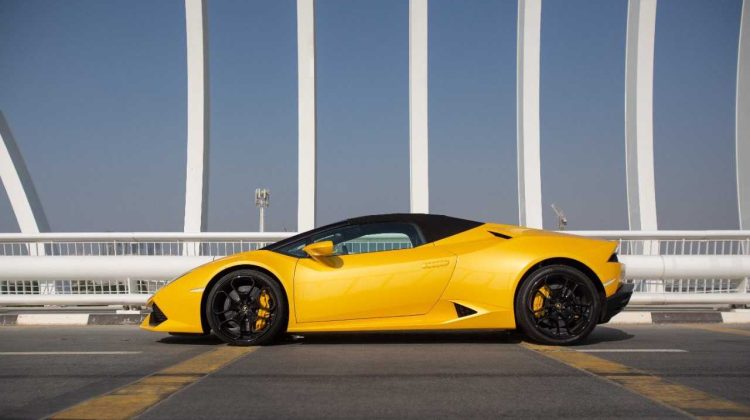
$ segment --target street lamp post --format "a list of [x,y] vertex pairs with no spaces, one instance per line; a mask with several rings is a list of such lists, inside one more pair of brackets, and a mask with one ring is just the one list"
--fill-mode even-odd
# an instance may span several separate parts
[[264,214],[265,208],[269,207],[270,194],[270,190],[263,188],[257,188],[255,191],[255,204],[259,211],[259,232],[264,232],[264,227],[265,223]]

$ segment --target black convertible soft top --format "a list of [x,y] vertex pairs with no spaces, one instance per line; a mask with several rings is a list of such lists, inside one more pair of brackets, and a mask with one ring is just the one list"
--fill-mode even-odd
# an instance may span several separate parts
[[410,213],[396,213],[394,214],[372,215],[348,219],[349,224],[381,223],[384,222],[397,222],[412,223],[418,226],[423,235],[426,242],[433,242],[482,225],[484,223],[442,215]]
[[393,214],[385,214],[364,216],[349,219],[317,228],[291,237],[269,245],[263,248],[267,250],[276,250],[286,245],[327,230],[344,226],[351,225],[392,222],[412,223],[418,227],[427,243],[433,242],[462,232],[477,227],[484,223],[442,215],[411,213],[395,213]]

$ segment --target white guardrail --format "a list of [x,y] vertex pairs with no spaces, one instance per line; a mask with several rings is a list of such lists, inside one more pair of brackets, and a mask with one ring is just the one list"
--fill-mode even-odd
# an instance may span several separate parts
[[[19,305],[143,305],[148,297],[170,280],[196,266],[221,256],[257,249],[266,244],[294,235],[288,232],[244,233],[49,233],[29,235],[15,234],[0,234],[0,306]],[[620,261],[624,263],[626,281],[636,284],[632,302],[638,304],[695,303],[718,304],[750,304],[747,281],[750,274],[750,231],[578,231],[569,233],[618,241]],[[356,244],[362,250],[384,250],[398,248],[404,245],[384,237]]]

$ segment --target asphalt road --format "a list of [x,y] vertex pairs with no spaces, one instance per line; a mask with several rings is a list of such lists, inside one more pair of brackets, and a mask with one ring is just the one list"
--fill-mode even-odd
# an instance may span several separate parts
[[226,346],[212,338],[181,338],[144,332],[134,327],[0,327],[0,418],[40,418],[56,414],[64,418],[98,418],[136,413],[145,419],[170,418],[282,418],[502,417],[627,417],[750,416],[750,326],[721,324],[713,326],[688,325],[600,326],[584,345],[561,349],[543,349],[523,343],[519,336],[507,333],[320,335],[303,337],[272,346],[247,349]]

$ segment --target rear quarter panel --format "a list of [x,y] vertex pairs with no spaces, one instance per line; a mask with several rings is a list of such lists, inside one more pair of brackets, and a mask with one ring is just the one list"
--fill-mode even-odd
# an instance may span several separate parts
[[[615,243],[570,235],[491,224],[486,224],[445,240],[436,242],[436,246],[444,247],[458,256],[455,272],[441,299],[470,303],[498,313],[493,319],[498,328],[515,328],[515,318],[513,314],[515,292],[525,275],[537,265],[547,260],[558,258],[564,258],[577,261],[587,266],[597,276],[594,280],[602,284],[614,278],[620,280],[621,264],[607,262],[616,247]],[[614,293],[619,285],[619,281],[614,281],[605,290],[605,295],[609,296]],[[510,235],[511,239],[504,239],[491,235],[491,231]]]

